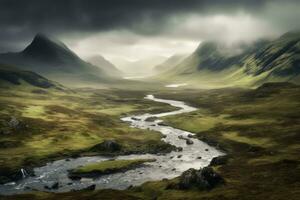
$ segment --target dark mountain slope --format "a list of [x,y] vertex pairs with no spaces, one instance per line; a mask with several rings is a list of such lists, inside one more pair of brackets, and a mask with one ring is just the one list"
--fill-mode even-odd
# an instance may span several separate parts
[[63,83],[72,85],[75,81],[76,84],[83,82],[104,82],[108,81],[112,78],[104,72],[101,68],[94,66],[86,62],[81,59],[64,44],[62,42],[51,39],[41,34],[37,34],[29,46],[26,47],[23,51],[16,53],[8,53],[0,55],[0,63],[5,64],[18,66],[18,68],[25,70],[29,70],[40,74],[49,78]]
[[22,85],[24,81],[25,82],[31,86],[42,88],[59,88],[60,86],[56,83],[45,78],[33,72],[20,70],[14,67],[5,65],[0,65],[0,82],[3,84]]
[[268,71],[272,71],[271,75],[282,76],[294,76],[300,74],[300,33],[295,32],[291,32],[285,34],[278,39],[274,41],[269,43],[266,47],[260,49],[251,56],[245,61],[246,68],[245,71],[249,74],[258,75]]
[[243,51],[239,53],[233,53],[220,44],[213,42],[204,42],[200,44],[193,54],[192,54],[170,70],[162,74],[161,77],[174,81],[175,80],[182,80],[197,83],[209,83],[214,82],[214,84],[222,86],[237,85],[257,86],[266,82],[278,82],[287,81],[296,83],[300,83],[300,32],[289,32],[277,39],[272,41],[261,40],[243,49]]

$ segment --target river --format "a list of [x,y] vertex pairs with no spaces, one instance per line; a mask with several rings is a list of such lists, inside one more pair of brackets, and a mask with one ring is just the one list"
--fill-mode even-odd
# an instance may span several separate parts
[[[44,166],[35,168],[34,170],[35,176],[28,176],[17,182],[8,183],[4,185],[0,185],[0,194],[8,194],[25,193],[33,190],[48,191],[44,186],[50,186],[58,182],[60,188],[50,191],[54,192],[63,192],[81,189],[91,185],[95,184],[97,189],[111,188],[114,189],[125,189],[130,186],[136,186],[148,181],[161,180],[165,178],[173,178],[178,176],[187,169],[192,168],[198,169],[208,165],[213,158],[222,155],[223,153],[201,141],[194,138],[188,138],[194,143],[188,145],[182,137],[186,138],[190,135],[194,135],[193,133],[185,131],[168,126],[163,125],[161,118],[152,122],[145,120],[151,117],[158,117],[156,118],[190,112],[197,110],[196,108],[187,105],[183,102],[156,98],[152,95],[147,95],[145,99],[168,104],[181,109],[175,111],[156,114],[145,114],[121,118],[121,120],[130,124],[130,126],[142,129],[147,129],[160,132],[165,136],[162,140],[177,147],[181,147],[183,151],[175,151],[162,155],[145,154],[141,155],[134,154],[125,156],[109,157],[99,156],[74,158],[59,160],[51,162]],[[146,158],[156,159],[155,162],[146,163],[144,166],[124,172],[107,175],[102,176],[96,179],[84,178],[80,180],[72,180],[68,178],[68,170],[91,163],[104,161],[111,159],[139,159]]]

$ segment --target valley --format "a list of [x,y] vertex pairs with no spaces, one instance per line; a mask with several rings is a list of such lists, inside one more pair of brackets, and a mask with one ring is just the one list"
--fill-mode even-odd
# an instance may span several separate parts
[[[299,182],[299,129],[299,86],[287,83],[269,83],[255,89],[237,89],[233,88],[209,90],[184,90],[177,88],[167,91],[152,91],[154,95],[164,99],[174,99],[186,102],[200,109],[184,114],[162,117],[165,123],[174,127],[195,133],[196,138],[227,153],[226,160],[211,163],[212,167],[225,179],[226,184],[209,191],[192,188],[188,190],[179,189],[172,185],[178,184],[179,178],[144,183],[140,186],[130,187],[124,191],[107,189],[103,190],[70,192],[57,194],[37,192],[4,197],[8,199],[24,199],[28,198],[35,199],[67,199],[100,198],[107,199],[114,198],[137,199],[151,199],[155,198],[162,199],[197,199],[201,198],[214,199],[245,199],[262,198],[266,195],[273,199],[280,199],[287,197],[291,199],[297,199],[299,195],[296,190],[290,188],[299,188]],[[129,132],[130,135],[134,134],[135,142],[139,143],[143,141],[142,149],[146,144],[149,136],[156,145],[160,141],[161,135],[157,135],[156,142],[153,141],[154,131],[143,134],[144,130],[132,128],[139,133]],[[167,108],[162,104],[151,102],[157,109],[149,110],[143,110],[143,113],[150,112],[156,113],[175,110],[171,107]],[[122,146],[127,143],[134,144],[124,135],[127,139],[121,139],[119,134],[115,139],[121,142]],[[70,156],[70,154],[52,158],[48,161]],[[140,92],[137,99],[143,99],[144,92]],[[79,155],[92,155],[88,152],[84,152]],[[129,113],[141,113],[133,110]],[[115,112],[116,116],[123,112]],[[141,140],[135,140],[138,135]],[[146,100],[141,101],[150,105]],[[141,123],[136,118],[136,123]],[[113,136],[112,131],[109,136]],[[101,154],[106,152],[96,152]],[[143,153],[148,152],[144,149]]]
[[[232,24],[227,31],[238,27],[239,15],[231,18],[221,15],[214,15],[213,19],[208,18],[194,19],[195,15],[187,15],[184,20],[179,13],[186,11],[184,6],[164,22],[160,7],[143,11],[140,17],[148,19],[140,24],[131,23],[95,33],[90,23],[96,19],[99,24],[111,17],[119,19],[120,10],[113,14],[108,11],[97,12],[97,16],[104,13],[104,18],[88,18],[89,14],[76,9],[69,13],[85,29],[81,32],[70,23],[63,28],[68,30],[68,34],[63,31],[50,31],[50,35],[39,32],[50,29],[36,28],[19,38],[19,25],[7,29],[11,35],[6,42],[0,41],[0,46],[9,46],[12,51],[0,53],[0,200],[44,200],[48,199],[77,200],[87,199],[196,200],[249,200],[258,199],[283,200],[296,200],[300,199],[300,37],[300,31],[281,31],[258,35],[246,29],[234,34],[218,33],[217,39],[213,34],[217,29],[209,31],[207,24],[214,26],[219,23]],[[170,23],[162,30],[158,31],[159,23]],[[129,11],[139,16],[139,12],[129,6]],[[248,15],[245,23],[255,23]],[[62,41],[51,36],[59,35]],[[129,27],[136,31],[130,31],[123,27]],[[83,7],[88,10],[94,6]],[[20,41],[14,43],[10,38]],[[237,22],[231,21],[238,16]],[[198,20],[204,23],[196,25]],[[207,29],[197,30],[203,26]],[[82,5],[78,2],[74,6]]]

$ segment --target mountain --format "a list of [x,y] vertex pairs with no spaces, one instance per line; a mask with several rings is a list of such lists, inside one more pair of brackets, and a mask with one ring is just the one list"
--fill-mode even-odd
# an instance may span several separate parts
[[25,84],[31,87],[41,88],[46,89],[52,88],[59,89],[61,90],[63,87],[57,83],[54,82],[45,78],[45,77],[41,76],[36,73],[28,71],[21,70],[17,68],[12,66],[4,65],[0,64],[0,82],[2,87],[7,86],[22,86]]
[[124,73],[127,76],[149,76],[155,73],[154,68],[157,65],[161,63],[166,60],[166,57],[160,56],[154,56],[152,57],[151,57],[134,61],[130,61],[123,59],[115,59],[114,62]]
[[104,70],[98,67],[92,65],[84,61],[80,58],[65,45],[61,42],[50,38],[42,34],[37,34],[34,38],[30,45],[26,47],[23,51],[15,53],[10,53],[0,54],[0,63],[5,64],[17,66],[21,69],[35,72],[53,80],[58,81],[67,85],[72,85],[81,83],[94,82],[104,82],[109,80],[109,76],[105,74]]
[[155,66],[154,69],[156,72],[163,72],[171,69],[182,61],[187,55],[181,54],[176,54],[170,57],[166,60],[158,65]]
[[225,86],[254,86],[262,84],[266,82],[278,82],[287,81],[296,83],[300,83],[300,32],[290,32],[272,41],[264,40],[260,40],[246,47],[240,52],[216,42],[202,42],[199,46],[193,53],[171,69],[159,75],[161,79],[172,80],[185,81],[200,85],[201,84],[224,87]]
[[118,68],[109,61],[104,58],[104,57],[100,55],[96,55],[87,59],[87,61],[93,65],[94,65],[102,69],[105,73],[110,75],[118,77],[123,74],[122,73]]
[[300,67],[300,32],[290,32],[285,34],[278,39],[271,42],[251,55],[248,56],[243,62],[244,71],[247,75],[256,76],[266,74],[265,80],[281,80],[295,82],[299,83]]

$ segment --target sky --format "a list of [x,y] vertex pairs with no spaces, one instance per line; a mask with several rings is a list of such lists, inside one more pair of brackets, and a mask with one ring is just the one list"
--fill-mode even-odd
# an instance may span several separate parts
[[191,0],[154,0],[150,1],[142,0],[63,0],[56,1],[48,0],[28,0],[24,1],[14,0],[0,0],[0,52],[19,51],[29,44],[36,33],[43,33],[61,40],[80,56],[84,58],[99,54],[113,62],[122,63],[122,60],[130,62],[162,56],[167,57],[177,54],[188,54],[194,51],[202,41],[213,40],[230,45],[241,42],[250,43],[261,38],[275,38],[288,31],[300,29],[300,0],[294,0]]

